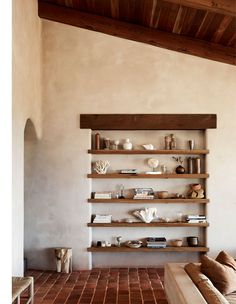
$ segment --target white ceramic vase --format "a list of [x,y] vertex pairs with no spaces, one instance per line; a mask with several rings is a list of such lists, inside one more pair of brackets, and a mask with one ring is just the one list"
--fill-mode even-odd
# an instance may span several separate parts
[[126,150],[132,150],[132,143],[131,143],[129,138],[128,137],[125,141],[125,143],[123,145],[123,149]]

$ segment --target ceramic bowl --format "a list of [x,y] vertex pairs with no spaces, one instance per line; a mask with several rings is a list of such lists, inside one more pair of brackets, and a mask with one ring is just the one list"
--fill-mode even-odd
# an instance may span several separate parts
[[131,240],[133,241],[128,241],[126,242],[126,246],[132,248],[137,249],[141,247],[142,246],[142,242],[137,240]]
[[183,243],[184,242],[180,239],[176,239],[171,241],[171,245],[175,247],[181,247]]
[[168,191],[158,191],[157,194],[159,199],[164,199],[168,198],[169,194]]

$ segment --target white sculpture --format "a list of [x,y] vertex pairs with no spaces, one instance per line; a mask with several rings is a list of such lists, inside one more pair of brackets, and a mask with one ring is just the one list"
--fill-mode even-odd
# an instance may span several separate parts
[[155,219],[158,218],[157,211],[157,209],[155,208],[146,208],[143,210],[137,210],[133,212],[134,215],[143,221],[143,222],[148,223],[153,222],[151,221]]
[[94,169],[98,174],[106,174],[106,172],[109,166],[110,166],[110,162],[108,161],[99,160],[95,162]]
[[154,146],[151,144],[145,144],[141,145],[143,146],[145,150],[154,150]]
[[159,164],[159,161],[157,159],[151,158],[146,162],[148,162],[148,166],[153,169],[154,172],[155,168],[157,168]]

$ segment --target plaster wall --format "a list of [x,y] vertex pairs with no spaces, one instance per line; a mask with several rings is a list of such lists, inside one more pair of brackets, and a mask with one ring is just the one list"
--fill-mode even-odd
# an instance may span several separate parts
[[12,215],[12,244],[13,248],[12,259],[12,271],[13,275],[22,275],[23,271],[24,215],[24,131],[27,119],[31,119],[37,132],[37,136],[41,137],[41,22],[37,15],[37,0],[16,0],[12,2],[13,10],[13,98],[12,115],[13,123],[12,127],[13,145],[12,149],[13,161],[13,192]]
[[[79,115],[83,113],[216,113],[218,117],[218,126],[216,130],[209,131],[207,135],[208,146],[211,151],[208,161],[208,170],[211,176],[208,183],[208,195],[211,200],[209,207],[209,219],[210,225],[208,236],[210,255],[214,256],[222,248],[236,255],[236,247],[233,242],[235,230],[236,195],[234,188],[236,182],[234,153],[236,146],[235,122],[236,108],[236,93],[235,89],[236,71],[233,66],[182,54],[69,26],[43,20],[42,48],[43,52],[43,137],[37,147],[37,156],[34,160],[34,171],[30,177],[32,183],[28,194],[26,223],[27,237],[25,241],[25,250],[31,268],[54,268],[53,256],[51,248],[57,246],[68,246],[73,248],[74,269],[84,269],[93,266],[120,265],[156,265],[175,259],[182,260],[193,259],[188,255],[158,255],[130,254],[94,255],[93,260],[86,250],[92,239],[91,230],[85,226],[93,211],[91,206],[85,201],[90,195],[92,187],[99,187],[86,178],[86,174],[91,170],[91,156],[87,154],[91,141],[91,134],[89,130],[79,130]],[[128,234],[134,233],[137,238],[141,230],[129,231],[109,231],[109,228],[94,232],[94,237],[106,239],[112,235],[123,234],[128,238]],[[115,164],[118,168],[124,164],[116,157]],[[184,235],[185,230],[181,229],[179,234]],[[123,139],[127,136],[116,135]]]

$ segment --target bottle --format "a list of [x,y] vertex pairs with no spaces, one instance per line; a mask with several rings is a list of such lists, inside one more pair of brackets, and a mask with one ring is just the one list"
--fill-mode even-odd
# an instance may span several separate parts
[[175,150],[176,148],[176,140],[174,134],[171,134],[171,139],[170,146],[171,150]]
[[189,174],[193,174],[193,159],[194,158],[190,157],[188,159],[188,172]]
[[97,133],[95,135],[95,150],[100,150],[100,135],[101,134]]
[[170,150],[171,148],[171,137],[169,136],[165,136],[165,150]]
[[125,143],[123,145],[123,149],[126,150],[132,150],[132,143],[131,143],[129,138],[128,137],[125,141]]
[[201,173],[201,161],[199,157],[195,158],[195,163],[196,173],[199,174]]

